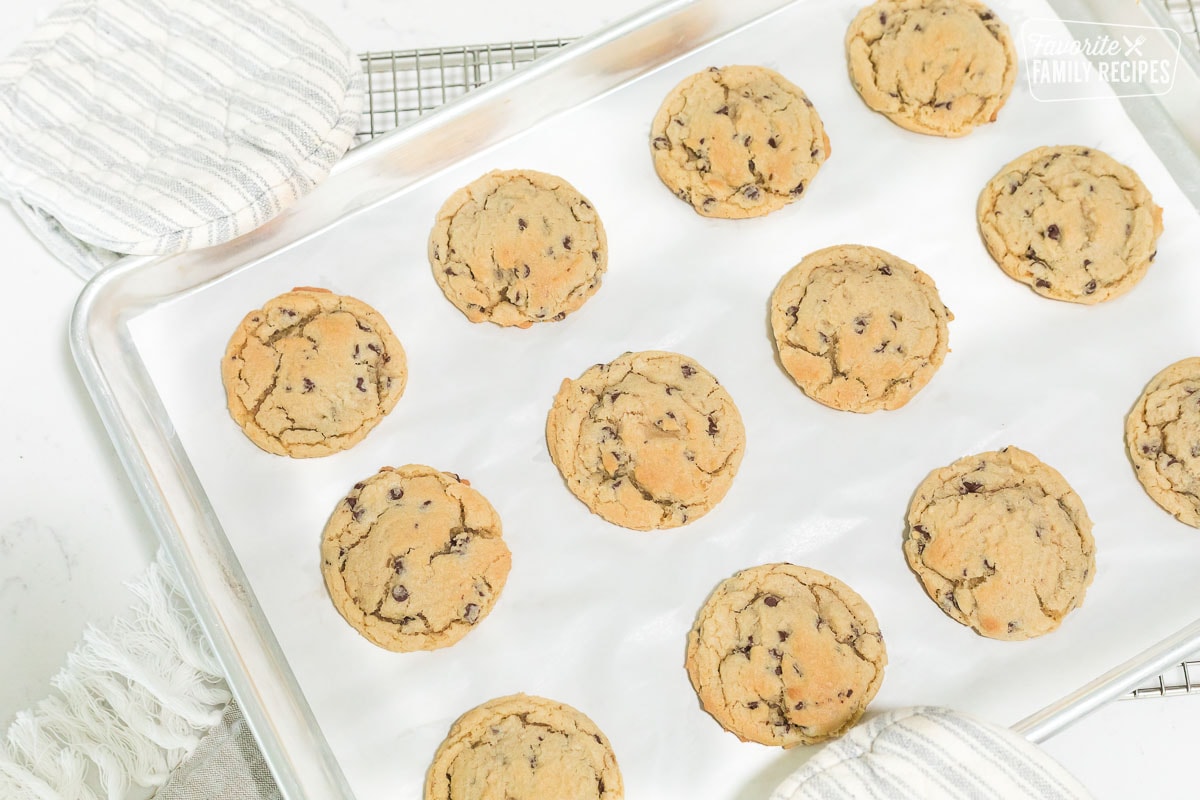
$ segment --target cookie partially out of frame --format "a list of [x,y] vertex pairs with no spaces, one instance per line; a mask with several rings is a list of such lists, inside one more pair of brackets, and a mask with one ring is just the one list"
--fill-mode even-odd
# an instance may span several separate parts
[[1095,572],[1093,526],[1081,500],[1060,473],[1027,452],[1011,446],[1002,450],[967,456],[932,472],[918,487],[908,510],[908,524],[903,549],[907,562],[920,579],[927,593],[947,615],[988,638],[1023,641],[1056,630],[1066,615],[1081,605]]
[[820,116],[804,92],[778,73],[765,67],[735,65],[701,71],[683,80],[667,96],[652,122],[650,143],[656,172],[670,190],[704,216],[734,219],[762,216],[785,206],[802,195],[831,151]]
[[624,796],[622,777],[609,740],[590,718],[567,704],[535,696],[520,694],[492,699],[468,711],[455,721],[436,753],[427,775],[424,800],[618,800]]
[[989,253],[1004,272],[1048,298],[1086,304],[1104,302],[1127,292],[1143,278],[1157,253],[1157,239],[1162,231],[1162,213],[1136,172],[1093,147],[1068,145],[1040,147],[1025,153],[1001,169],[980,194],[977,211],[980,229]]
[[429,257],[435,279],[448,299],[473,322],[489,321],[502,326],[530,327],[535,322],[557,321],[581,307],[598,288],[607,265],[607,241],[602,223],[592,204],[562,177],[531,170],[492,171],[454,193],[439,210],[428,244]]
[[593,512],[620,526],[640,530],[663,529],[684,525],[708,513],[726,494],[740,465],[745,445],[745,433],[740,414],[729,394],[707,370],[685,355],[660,351],[627,353],[608,363],[592,366],[576,380],[564,379],[547,418],[546,436],[550,454],[571,491]]
[[861,245],[840,245],[812,252],[781,279],[771,298],[771,325],[782,366],[808,396],[832,408],[864,413],[901,407],[928,383],[948,353],[948,321],[954,318],[942,302],[932,279],[912,264],[885,251]]
[[247,314],[231,337],[220,367],[230,414],[253,442],[267,452],[299,458],[323,456],[347,449],[363,439],[394,407],[405,389],[407,375],[405,351],[381,314],[361,300],[306,286],[273,298],[260,309]]
[[1151,380],[1127,417],[1125,431],[1127,448],[1139,480],[1152,499],[1182,522],[1200,528],[1200,357],[1191,357],[1179,361],[1165,368]]
[[1016,53],[1008,28],[991,9],[973,0],[882,0],[861,10],[847,30],[846,45],[851,82],[869,108],[882,113],[899,126],[918,133],[952,137],[964,136],[980,125],[993,122],[1012,91],[1017,70]]
[[726,729],[745,741],[787,747],[815,743],[840,736],[858,720],[881,686],[887,655],[877,621],[866,601],[843,582],[818,570],[778,562],[743,570],[720,584],[705,603],[688,638],[686,669],[704,709]]
[[420,464],[395,468],[387,467],[356,485],[337,505],[325,528],[321,545],[322,571],[332,601],[345,620],[371,642],[390,650],[403,652],[447,647],[459,641],[490,613],[505,584],[511,563],[510,551],[504,541],[499,517],[485,498],[458,476]]

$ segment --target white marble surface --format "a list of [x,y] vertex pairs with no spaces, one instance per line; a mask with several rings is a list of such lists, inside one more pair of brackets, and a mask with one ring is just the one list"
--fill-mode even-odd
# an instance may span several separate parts
[[[139,574],[153,558],[157,540],[140,508],[78,376],[66,345],[67,321],[81,284],[26,232],[7,205],[0,205],[0,241],[6,246],[2,269],[8,303],[0,321],[0,341],[4,341],[4,379],[0,384],[0,727],[49,691],[49,680],[88,623],[101,624],[127,607],[131,599],[121,584]],[[406,3],[384,0],[298,0],[323,19],[357,51],[580,35],[650,4],[642,0],[613,0],[589,4],[542,0],[458,0],[453,3]],[[1200,698],[1116,702],[1048,742],[1047,749],[1087,784],[1098,798],[1159,797],[1172,792],[1186,796],[1196,793],[1200,778],[1189,756],[1200,742]],[[55,4],[45,0],[0,0],[0,53],[8,53]]]

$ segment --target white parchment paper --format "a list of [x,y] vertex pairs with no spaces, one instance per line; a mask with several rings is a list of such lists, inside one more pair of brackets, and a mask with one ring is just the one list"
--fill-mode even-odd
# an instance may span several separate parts
[[[1036,103],[1021,77],[999,121],[957,141],[906,133],[862,104],[845,75],[842,36],[858,5],[846,0],[807,1],[457,166],[415,190],[265,262],[145,314],[133,326],[135,338],[180,437],[329,743],[360,800],[419,797],[425,771],[453,719],[480,701],[521,690],[570,703],[591,716],[612,740],[631,798],[761,798],[809,754],[738,742],[701,710],[683,669],[686,632],[714,584],[743,567],[781,559],[818,568],[844,579],[867,599],[879,618],[891,659],[873,711],[918,703],[943,704],[1010,725],[1173,631],[1200,613],[1200,533],[1173,520],[1144,494],[1123,451],[1123,418],[1152,374],[1176,359],[1200,353],[1200,227],[1197,214],[1114,100]],[[1012,444],[1028,449],[1062,472],[1082,497],[1095,523],[1098,571],[1084,605],[1050,636],[1019,643],[987,641],[949,619],[927,598],[900,552],[905,513],[913,489],[928,472],[963,455]],[[628,532],[594,516],[568,492],[545,451],[544,418],[560,381],[627,350],[671,349],[694,357],[724,383],[743,412],[748,443],[742,468],[724,502],[695,524],[663,533]],[[322,585],[318,547],[325,520],[351,485],[385,465],[425,463],[466,476],[498,509],[514,559],[509,581],[491,616],[455,647],[429,653],[391,654],[365,641],[338,616]],[[266,455],[248,441],[227,414],[217,363],[243,313],[296,285],[322,286],[363,299],[385,314],[408,351],[410,383],[397,408],[364,442],[347,452],[311,461]],[[885,248],[929,272],[953,313],[948,359],[929,385],[903,409],[863,416],[829,410],[805,397],[776,363],[768,322],[768,298],[781,274],[814,249],[851,241]],[[1165,212],[1158,257],[1144,281],[1125,297],[1094,308],[1050,301],[1008,278],[991,262],[978,235],[974,213],[978,192],[1000,166],[1034,146],[1057,143],[1097,146],[1138,171]],[[608,230],[611,266],[600,291],[569,319],[524,330],[470,324],[439,292],[424,256],[427,232],[444,197],[489,169],[523,167],[562,174],[592,200]],[[666,92],[691,71],[729,63],[762,63],[804,87],[827,124],[833,154],[799,202],[766,218],[742,221],[705,220],[671,195],[653,173],[648,146],[649,122]],[[1015,36],[1027,16],[1052,16],[1043,2],[995,2]]]

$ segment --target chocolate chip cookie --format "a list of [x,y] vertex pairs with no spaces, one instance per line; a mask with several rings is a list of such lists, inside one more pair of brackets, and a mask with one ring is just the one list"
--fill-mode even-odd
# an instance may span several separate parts
[[741,740],[786,747],[815,743],[840,736],[858,720],[879,689],[888,657],[876,618],[866,602],[843,582],[818,570],[780,562],[745,569],[722,582],[703,605],[688,639],[686,670],[705,710]]
[[792,202],[802,195],[831,151],[820,116],[804,92],[777,73],[764,67],[736,65],[706,70],[686,78],[667,95],[651,126],[651,147],[655,168],[662,181],[679,197],[704,216],[737,219],[765,215]]
[[550,455],[572,491],[590,510],[616,525],[639,530],[672,528],[692,522],[711,510],[726,495],[740,464],[746,442],[741,417],[729,394],[710,373],[692,359],[671,352],[647,351],[625,354],[606,364],[593,365],[577,380],[564,379],[548,416],[546,433]]
[[1103,302],[1125,293],[1144,277],[1157,252],[1157,238],[1163,230],[1161,211],[1136,173],[1095,148],[1080,146],[1036,147],[1005,166],[984,188],[978,202],[978,219],[983,239],[991,256],[1005,273],[1049,298],[1087,304]]
[[425,785],[424,800],[619,800],[624,796],[622,778],[609,741],[591,719],[571,706],[537,696],[518,694],[494,699],[468,711],[455,722],[434,757]]
[[780,362],[806,395],[832,408],[863,413],[902,407],[932,378],[948,351],[948,321],[954,317],[942,303],[933,280],[915,266],[883,250],[860,245],[840,245],[813,252],[782,277],[771,298],[771,322]]
[[950,617],[989,638],[1008,640],[1030,639],[1054,631],[1069,612],[1080,606],[1095,571],[1092,525],[1083,504],[1061,474],[1024,450],[1009,446],[1003,450],[968,456],[933,472],[920,484],[910,505],[903,549],[907,562],[921,580],[927,593]]
[[598,288],[607,265],[607,246],[604,228],[592,204],[566,181],[557,176],[530,170],[492,171],[452,195],[438,212],[427,249],[435,278],[448,299],[473,322],[490,321],[499,325],[526,328],[534,323],[560,320],[580,307]]
[[980,125],[993,122],[1012,91],[1017,70],[1016,53],[1008,28],[989,8],[973,0],[881,0],[861,10],[847,30],[846,45],[851,82],[869,108],[884,114],[900,127],[919,133],[952,137],[964,136]]
[[345,619],[367,639],[386,649],[403,652],[448,647],[461,639],[489,614],[504,587],[510,566],[510,552],[503,539],[499,517],[485,498],[458,476],[418,464],[385,469],[356,485],[337,506],[325,528],[321,546],[322,570],[332,602]]
[[1125,431],[1128,451],[1140,481],[1152,499],[1182,522],[1200,528],[1200,357],[1190,357],[1170,365],[1152,379],[1127,417]]
[[363,439],[394,407],[405,389],[407,375],[405,351],[380,313],[355,298],[333,294],[324,289],[304,287],[278,296],[244,318],[232,336],[222,360],[221,372],[231,416],[257,446],[271,453],[299,458],[322,456],[347,449]]

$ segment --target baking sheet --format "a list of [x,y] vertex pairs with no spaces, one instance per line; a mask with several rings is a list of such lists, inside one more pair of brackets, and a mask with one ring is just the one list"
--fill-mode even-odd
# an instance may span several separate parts
[[[858,4],[834,0],[805,1],[645,78],[558,117],[306,242],[142,315],[129,326],[151,379],[325,736],[360,799],[417,796],[431,756],[457,714],[491,697],[522,690],[568,702],[591,716],[612,740],[630,797],[759,798],[809,754],[740,743],[701,711],[682,667],[685,637],[698,608],[716,583],[741,568],[778,559],[813,566],[844,579],[867,599],[879,618],[891,659],[872,712],[915,703],[942,703],[1009,725],[1195,617],[1200,536],[1163,513],[1143,493],[1123,452],[1122,419],[1148,379],[1165,364],[1200,351],[1193,299],[1200,295],[1200,219],[1114,100],[1047,105],[1033,101],[1021,78],[998,123],[957,141],[906,133],[864,107],[845,77],[842,38]],[[1096,525],[1098,574],[1084,605],[1053,635],[1021,644],[985,640],[947,618],[925,595],[899,549],[909,497],[926,472],[969,453],[1010,444],[1028,449],[1061,471],[1082,497]],[[723,382],[741,409],[748,435],[745,461],[725,501],[701,520],[672,532],[642,533],[617,528],[590,514],[567,490],[545,451],[543,420],[560,381],[626,350],[672,349],[695,358]],[[431,653],[395,654],[375,648],[341,620],[326,596],[319,569],[319,539],[326,518],[351,485],[386,464],[428,463],[467,477],[499,510],[514,559],[509,581],[491,616],[455,647]],[[294,285],[316,285],[359,297],[383,312],[409,352],[410,384],[395,411],[354,450],[322,459],[296,461],[269,456],[248,442],[226,413],[217,366],[229,334],[246,311]],[[809,251],[847,241],[887,248],[931,274],[956,318],[950,325],[950,356],[929,385],[905,409],[862,416],[831,411],[806,398],[776,363],[767,316],[767,300],[779,277]],[[1158,259],[1141,285],[1124,298],[1093,308],[1047,301],[1001,274],[979,241],[973,213],[979,188],[1013,156],[1046,143],[1082,143],[1101,148],[1139,171],[1165,213]],[[599,292],[567,320],[521,331],[471,324],[440,295],[425,259],[425,240],[436,209],[451,192],[489,169],[524,167],[561,174],[591,199],[609,231],[609,271]],[[707,220],[670,195],[653,173],[647,143],[650,120],[666,92],[691,71],[727,63],[760,63],[778,70],[805,89],[825,121],[834,152],[800,202],[765,218],[745,221]],[[1026,18],[1052,15],[1042,3],[993,3],[1015,35]]]

